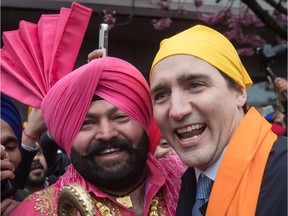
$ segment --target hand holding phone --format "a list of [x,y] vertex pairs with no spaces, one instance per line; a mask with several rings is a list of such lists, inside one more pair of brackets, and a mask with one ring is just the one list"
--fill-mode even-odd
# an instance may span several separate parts
[[100,48],[103,52],[103,57],[109,56],[108,55],[108,29],[109,31],[108,26],[108,24],[104,23],[102,23],[101,25],[100,23],[99,36],[99,50]]
[[0,163],[1,165],[1,202],[5,199],[11,196],[15,193],[17,188],[16,187],[15,180],[9,179],[11,178],[15,178],[15,176],[12,170],[12,166],[14,166],[10,161],[9,156],[4,147],[5,146],[0,145],[0,149],[1,159]]
[[1,181],[1,202],[5,199],[13,195],[16,191],[17,190],[15,180],[7,179]]

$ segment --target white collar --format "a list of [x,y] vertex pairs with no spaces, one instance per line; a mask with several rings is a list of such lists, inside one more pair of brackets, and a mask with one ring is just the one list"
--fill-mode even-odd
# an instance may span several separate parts
[[202,172],[203,173],[209,178],[214,181],[216,177],[220,164],[222,160],[227,147],[227,145],[224,150],[222,152],[220,156],[216,161],[216,162],[209,167],[203,172],[197,168],[195,166],[195,172],[197,183],[198,181],[199,176]]

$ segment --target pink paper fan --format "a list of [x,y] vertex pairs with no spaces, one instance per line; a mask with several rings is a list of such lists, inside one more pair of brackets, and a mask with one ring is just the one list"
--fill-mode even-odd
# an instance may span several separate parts
[[42,100],[52,86],[61,78],[72,71],[85,34],[92,11],[93,10],[77,3],[73,1],[71,9],[61,7],[60,14],[46,14],[42,15],[37,24],[32,23],[25,21],[20,21],[18,30],[3,32],[2,36],[4,45],[1,51],[1,82],[0,91],[25,104],[38,108],[40,108]]

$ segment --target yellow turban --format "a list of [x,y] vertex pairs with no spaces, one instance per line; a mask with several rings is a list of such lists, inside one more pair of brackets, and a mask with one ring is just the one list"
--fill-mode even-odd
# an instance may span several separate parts
[[215,67],[219,70],[227,75],[235,81],[241,86],[247,90],[252,84],[252,81],[242,63],[237,52],[234,47],[231,43],[225,36],[214,30],[205,26],[197,25],[171,37],[167,39],[162,40],[160,44],[160,48],[152,64],[150,75],[151,76],[153,67],[160,61],[169,56],[180,54],[185,54],[192,55],[201,59],[209,63]]

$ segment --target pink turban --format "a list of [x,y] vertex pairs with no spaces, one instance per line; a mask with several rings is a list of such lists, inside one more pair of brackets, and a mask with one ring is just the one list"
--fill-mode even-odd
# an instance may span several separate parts
[[153,155],[154,154],[157,146],[160,140],[162,135],[160,130],[157,125],[155,120],[152,116],[150,124],[149,138],[150,144],[150,151]]
[[41,105],[41,109],[48,129],[52,136],[59,145],[65,149],[69,156],[72,143],[79,131],[90,106],[94,93],[112,104],[124,112],[141,125],[142,125],[148,134],[150,125],[150,121],[152,114],[152,106],[149,94],[149,86],[143,75],[133,66],[128,62],[112,57],[104,57],[106,58],[96,59],[70,73],[60,80],[53,86],[44,99]]

